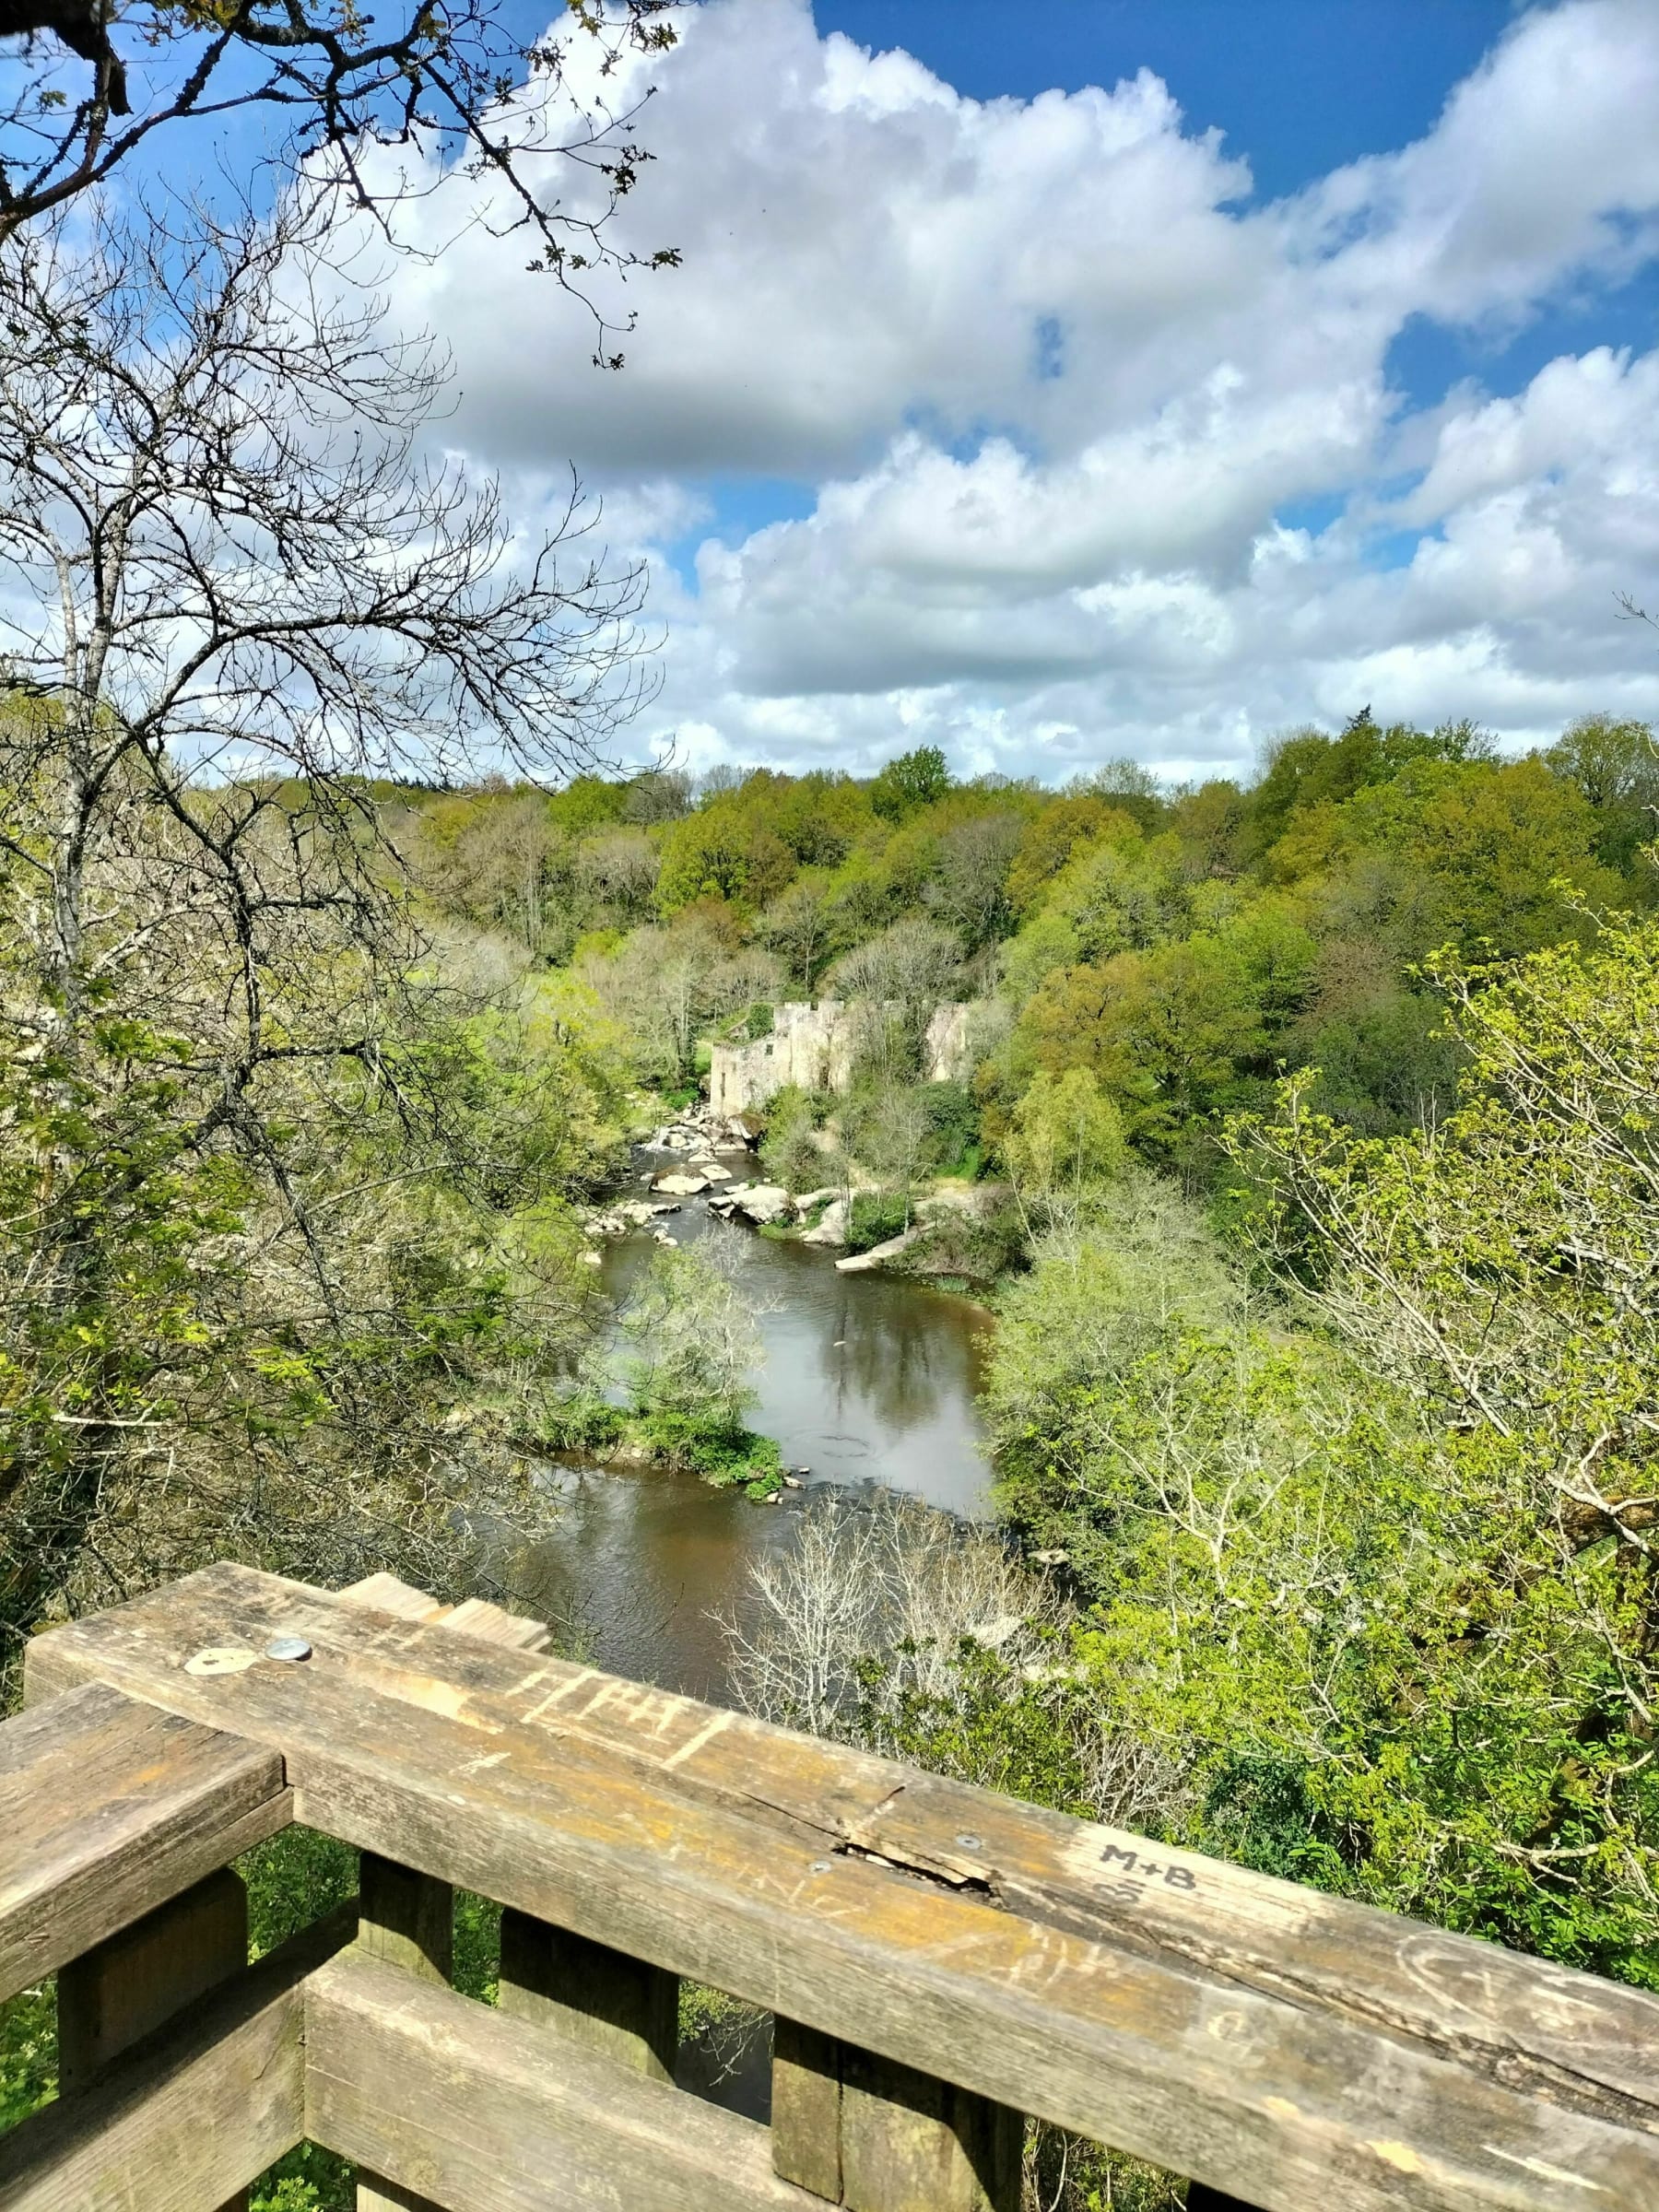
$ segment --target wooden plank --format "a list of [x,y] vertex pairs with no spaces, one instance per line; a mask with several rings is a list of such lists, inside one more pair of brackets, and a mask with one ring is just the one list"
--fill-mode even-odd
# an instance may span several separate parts
[[[248,1912],[245,1887],[232,1869],[222,1868],[61,1969],[56,1992],[60,2094],[73,2095],[91,2086],[112,2060],[247,1965]],[[218,2212],[247,2212],[247,2192],[239,2191],[221,2205]]]
[[[359,1944],[370,1954],[430,1980],[448,1982],[452,1971],[453,1900],[452,1886],[365,1853],[361,1888],[364,1909]],[[339,1593],[344,1602],[385,1609],[402,1618],[467,1632],[501,1644],[539,1651],[549,1639],[546,1627],[477,1600],[452,1607],[382,1571]],[[357,2183],[357,2212],[430,2212],[429,2200],[406,2191],[384,2176],[365,2173]]]
[[771,2136],[774,2170],[785,2178],[836,2205],[842,2201],[841,2143],[841,2046],[838,2041],[781,2015],[774,2021],[771,2080]]
[[[447,1985],[453,1971],[453,1895],[451,1884],[366,1850],[360,1856],[358,1950],[391,1970],[424,1983]],[[360,2172],[357,2188],[357,2212],[435,2212],[428,2199],[404,2190],[394,2179],[376,2170]]]
[[92,1684],[0,1724],[0,2000],[39,1981],[287,1824],[292,1813],[279,1755]]
[[[1659,2128],[1659,2001],[1624,1986],[1215,1860],[1054,1813],[548,1656],[528,1670],[470,1647],[445,1669],[484,1726],[494,1714],[515,1716],[561,1739],[625,1753],[673,1776],[677,1789],[832,1853],[851,1853],[985,1897],[1031,1919],[1387,2032],[1430,2053],[1628,2124]],[[406,1642],[392,1623],[347,1634],[355,1656],[394,1686]],[[300,1585],[276,1583],[260,1592],[245,1570],[211,1569],[237,1583],[254,1618],[275,1620]]]
[[337,1594],[342,1601],[362,1607],[390,1612],[401,1618],[431,1625],[442,1625],[498,1644],[533,1652],[547,1651],[553,1639],[547,1625],[476,1597],[450,1606],[384,1571],[342,1589]]
[[347,1955],[324,1969],[312,1983],[307,2000],[307,2132],[311,2139],[394,2177],[402,2186],[453,2212],[822,2212],[813,2200],[771,2173],[765,2129],[618,2065],[550,2029],[511,2018],[437,1986],[411,1980],[360,1956]]
[[453,1630],[474,1634],[501,1645],[536,1653],[547,1651],[551,1642],[551,1631],[545,1623],[513,1614],[485,1600],[475,1598],[463,1601],[449,1613],[442,1624]]
[[359,1945],[368,1955],[426,1980],[447,1983],[453,1970],[453,1889],[450,1884],[367,1850],[360,1858]]
[[117,2055],[241,1969],[247,1962],[248,1914],[245,1887],[231,1868],[222,1869],[68,1964],[59,1973],[57,1994],[59,2086],[64,2094],[82,2089]]
[[392,1573],[382,1571],[345,1587],[336,1594],[342,1602],[391,1613],[408,1619],[429,1622],[439,1620],[448,1609],[437,1597],[405,1583]]
[[349,1917],[334,1914],[119,2056],[85,2091],[60,2098],[0,2136],[0,2212],[206,2212],[222,2204],[304,2137],[303,2018],[305,1979],[353,1933]]
[[[39,1688],[95,1677],[284,1750],[303,1820],[842,2039],[1252,2200],[1270,2212],[1442,2211],[1563,2212],[1597,2205],[1659,2212],[1659,2137],[1651,2132],[1659,2047],[1653,2000],[1576,1975],[1550,2019],[1530,2018],[1531,2047],[1548,2052],[1551,2024],[1575,2058],[1606,2049],[1614,2021],[1632,2033],[1623,2070],[1648,2069],[1643,2096],[1610,2090],[1606,2067],[1547,2103],[1473,2064],[1452,2064],[1396,2035],[1381,2035],[1311,1995],[1294,2003],[1130,1947],[1003,1911],[983,1894],[907,1878],[852,1851],[822,1852],[754,1809],[743,1818],[681,1785],[682,1769],[702,1755],[693,1735],[656,1764],[545,1726],[547,1662],[350,1607],[245,1570],[216,1569],[132,1606],[53,1631],[32,1645],[28,1665]],[[187,1674],[183,1660],[230,1622],[249,1640],[291,1625],[314,1643],[313,1662],[214,1677]],[[1469,1945],[1500,1975],[1530,1963]],[[987,1826],[999,1801],[972,1794]]]
[[1003,2105],[969,2093],[934,2076],[860,2050],[845,2048],[841,2057],[841,2154],[843,2202],[850,2212],[1019,2212],[1023,2134],[1020,2116]]
[[663,2081],[672,2081],[678,2043],[678,1977],[581,1936],[508,1908],[501,1921],[499,2006],[504,2014],[557,2028],[631,2071]]
[[1018,2113],[917,2070],[853,2048],[781,2018],[774,2028],[772,2127],[774,2170],[851,2212],[1019,2212],[1024,2126]]
[[[360,1888],[363,1908],[359,1941],[363,1951],[428,1980],[447,1983],[453,1971],[453,1894],[451,1885],[365,1853]],[[378,1606],[404,1618],[473,1633],[500,1643],[539,1649],[547,1632],[538,1625],[486,1606],[480,1612],[447,1606],[383,1571],[340,1592],[346,1603]],[[429,2200],[407,2191],[385,2176],[365,2172],[357,2183],[357,2212],[433,2212]]]

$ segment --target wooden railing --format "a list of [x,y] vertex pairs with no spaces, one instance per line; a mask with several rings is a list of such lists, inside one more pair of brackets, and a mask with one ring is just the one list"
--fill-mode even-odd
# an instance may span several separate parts
[[[37,1638],[27,1655],[27,1710],[0,1731],[0,1997],[57,1973],[62,2094],[0,2138],[4,2212],[215,2212],[303,2139],[358,2161],[361,2206],[477,2212],[806,2212],[828,2200],[864,2212],[1015,2212],[1025,2114],[1192,2176],[1194,2212],[1245,2204],[1271,2211],[1659,2212],[1659,2001],[1630,1989],[792,1734],[549,1657],[535,1627],[487,1607],[444,1609],[384,1577],[334,1594],[227,1565]],[[359,1902],[249,1968],[244,1897],[229,1862],[291,1820],[343,1840],[362,1853]],[[772,2121],[764,2128],[674,2087],[677,1978],[688,1975],[774,2014]],[[497,2007],[448,1987],[452,1883],[504,1906]]]

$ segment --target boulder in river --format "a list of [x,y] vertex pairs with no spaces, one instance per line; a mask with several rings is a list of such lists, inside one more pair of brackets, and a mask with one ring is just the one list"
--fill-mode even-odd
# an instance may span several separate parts
[[744,1186],[735,1195],[735,1208],[758,1226],[776,1221],[792,1210],[794,1203],[787,1191],[781,1186],[760,1183]]
[[837,1271],[846,1273],[872,1270],[900,1255],[918,1241],[923,1232],[921,1225],[917,1225],[897,1236],[859,1253],[849,1255],[835,1262]]
[[656,1178],[653,1188],[677,1196],[688,1196],[700,1194],[709,1188],[707,1177],[683,1172],[671,1172]]
[[835,1196],[826,1207],[818,1224],[802,1233],[801,1242],[813,1245],[837,1245],[846,1243],[848,1204],[844,1196]]

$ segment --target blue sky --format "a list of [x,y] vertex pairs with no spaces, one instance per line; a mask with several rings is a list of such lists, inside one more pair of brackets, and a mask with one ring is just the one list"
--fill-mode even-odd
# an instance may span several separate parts
[[[675,738],[683,758],[865,768],[908,744],[939,742],[961,768],[1062,777],[1126,752],[1180,778],[1243,768],[1274,731],[1363,706],[1425,723],[1472,716],[1520,748],[1596,710],[1659,720],[1659,635],[1618,619],[1618,594],[1659,604],[1659,6],[1644,0],[1069,0],[1018,10],[1002,0],[702,0],[672,53],[626,75],[618,98],[649,97],[641,128],[656,157],[621,220],[626,243],[679,246],[684,265],[608,298],[639,318],[620,376],[591,369],[592,330],[554,289],[524,276],[522,241],[474,230],[460,248],[391,271],[388,313],[435,329],[453,348],[461,399],[442,438],[501,477],[527,524],[559,497],[571,461],[603,500],[611,545],[649,563],[663,686],[635,746]],[[406,219],[412,242],[433,247],[476,207],[476,187],[433,175]],[[540,28],[532,0],[511,0],[526,32]]]
[[1112,84],[1147,67],[1164,79],[1194,129],[1218,128],[1250,159],[1259,195],[1278,197],[1366,153],[1385,153],[1429,130],[1452,87],[1475,66],[1517,13],[1510,0],[1048,0],[1040,7],[1013,10],[1002,0],[947,0],[927,6],[880,0],[836,0],[815,10],[820,31],[839,30],[865,47],[902,45],[959,91],[980,100]]
[[[1250,164],[1254,205],[1290,195],[1364,155],[1384,155],[1430,133],[1452,92],[1524,12],[1514,0],[1049,0],[1044,7],[1010,12],[1006,0],[820,0],[812,12],[820,33],[839,32],[870,50],[901,46],[958,91],[976,100],[1032,99],[1047,90],[1112,85],[1148,68],[1168,85],[1191,131],[1216,130]],[[1604,344],[1646,350],[1659,338],[1659,265],[1651,264],[1627,281],[1588,281],[1537,302],[1526,315],[1481,327],[1414,318],[1387,350],[1387,373],[1416,406],[1430,406],[1470,378],[1494,395],[1516,394],[1557,355]],[[720,535],[739,535],[810,511],[810,486],[782,479],[712,477],[702,485]],[[700,524],[666,549],[684,574],[706,529]],[[1398,541],[1379,555],[1392,563],[1403,547]],[[1327,512],[1339,502],[1324,500],[1306,511]]]

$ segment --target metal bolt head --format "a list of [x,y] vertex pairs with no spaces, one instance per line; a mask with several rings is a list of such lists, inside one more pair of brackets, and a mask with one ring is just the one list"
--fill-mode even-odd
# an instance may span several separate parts
[[283,1635],[273,1638],[265,1648],[265,1656],[274,1660],[290,1662],[303,1662],[312,1656],[312,1646],[305,1639],[292,1635]]
[[815,1874],[821,1874],[831,1870],[832,1862],[827,1859],[820,1859],[812,1863],[809,1871]]
[[954,1839],[957,1845],[965,1850],[977,1852],[982,1848],[982,1838],[977,1834],[969,1832],[959,1832]]

